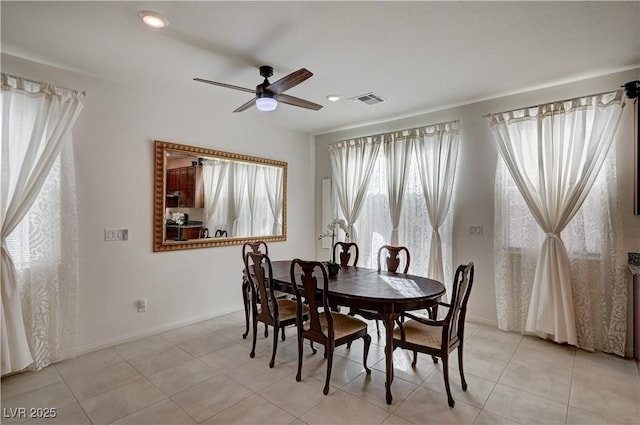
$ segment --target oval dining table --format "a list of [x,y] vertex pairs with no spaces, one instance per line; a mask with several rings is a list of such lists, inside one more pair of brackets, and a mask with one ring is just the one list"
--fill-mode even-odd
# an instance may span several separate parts
[[[329,299],[332,304],[353,308],[373,310],[378,312],[384,324],[386,332],[385,354],[386,366],[386,401],[388,405],[392,403],[391,385],[393,378],[393,338],[394,320],[406,311],[425,309],[433,306],[438,298],[445,294],[445,287],[441,282],[424,277],[401,273],[394,273],[367,268],[348,266],[341,269],[336,277],[329,279]],[[290,269],[291,261],[273,261],[272,266],[275,289],[292,293]]]

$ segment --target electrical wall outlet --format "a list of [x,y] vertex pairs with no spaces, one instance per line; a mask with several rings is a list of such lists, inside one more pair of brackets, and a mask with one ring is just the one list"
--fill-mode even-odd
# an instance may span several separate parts
[[146,312],[147,310],[147,299],[145,298],[143,298],[138,301],[138,312]]
[[128,229],[105,229],[104,232],[104,240],[107,241],[124,241],[128,240]]
[[482,225],[468,225],[467,228],[467,235],[475,236],[479,236],[482,235]]

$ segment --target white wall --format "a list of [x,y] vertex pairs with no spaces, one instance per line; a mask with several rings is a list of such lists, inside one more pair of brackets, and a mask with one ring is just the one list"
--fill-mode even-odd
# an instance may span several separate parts
[[[334,141],[433,124],[453,120],[461,120],[461,142],[457,172],[457,191],[454,195],[454,209],[453,261],[455,265],[472,260],[475,264],[475,275],[474,288],[469,302],[468,315],[470,319],[495,325],[497,320],[495,300],[493,252],[494,204],[494,182],[497,153],[485,114],[616,89],[627,82],[639,79],[640,70],[634,70],[500,98],[367,126],[316,136],[316,203],[321,206],[321,180],[332,175],[327,145]],[[633,178],[634,106],[632,102],[627,102],[617,136],[618,179],[619,197],[624,229],[625,259],[627,251],[640,252],[640,216],[633,216]],[[483,236],[466,236],[466,227],[470,224],[479,224],[483,226]],[[316,211],[316,233],[320,233],[323,226],[319,207]],[[325,253],[316,241],[316,252],[319,257]]]
[[[80,261],[79,352],[86,352],[187,323],[242,309],[240,284],[242,264],[239,246],[152,253],[153,176],[153,140],[157,139],[269,158],[288,162],[288,241],[270,244],[271,258],[314,257],[314,196],[312,191],[314,175],[314,152],[310,136],[269,125],[268,119],[255,113],[231,114],[231,105],[215,105],[214,91],[202,89],[203,95],[175,93],[160,87],[154,91],[102,80],[3,55],[1,68],[4,72],[87,92],[85,106],[73,131],[77,180]],[[108,228],[129,228],[129,240],[125,242],[105,242],[103,231]],[[148,298],[148,312],[138,314],[136,303],[142,297]]]

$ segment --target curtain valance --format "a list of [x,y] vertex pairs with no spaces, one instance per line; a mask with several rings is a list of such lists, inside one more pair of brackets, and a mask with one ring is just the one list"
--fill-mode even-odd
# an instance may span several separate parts
[[425,136],[432,136],[439,133],[450,133],[459,134],[459,121],[455,120],[413,128],[367,136],[333,142],[329,144],[329,152],[348,146],[362,146],[366,144],[387,143],[400,139],[410,137],[415,138],[419,141],[423,141]]
[[20,92],[25,95],[30,96],[38,95],[55,96],[64,99],[75,99],[80,100],[85,96],[85,92],[61,87],[48,83],[43,83],[8,74],[2,73],[0,76],[0,85],[4,91],[9,91]]
[[623,108],[625,104],[623,90],[608,92],[584,96],[572,99],[563,100],[496,113],[489,114],[491,127],[500,123],[542,119],[550,116],[569,113],[590,108],[604,108],[616,104],[620,104]]

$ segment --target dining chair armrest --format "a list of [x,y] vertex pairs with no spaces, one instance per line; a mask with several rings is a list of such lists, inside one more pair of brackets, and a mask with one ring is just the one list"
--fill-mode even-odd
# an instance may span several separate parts
[[415,315],[407,312],[406,313],[405,311],[404,316],[416,321],[427,325],[436,326],[443,326],[445,325],[445,321],[441,320],[434,320],[424,317]]

